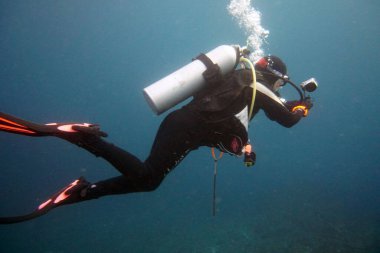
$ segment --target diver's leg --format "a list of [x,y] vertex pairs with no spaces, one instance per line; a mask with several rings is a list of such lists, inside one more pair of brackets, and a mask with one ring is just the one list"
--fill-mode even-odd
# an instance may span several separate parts
[[[112,144],[105,141],[102,137],[106,137],[108,135],[101,131],[97,125],[85,123],[54,123],[43,125],[24,120],[11,115],[0,112],[0,131],[4,131],[19,134],[31,136],[54,136],[63,139],[83,148],[97,156],[103,158],[113,165],[122,174],[128,176],[131,174],[139,174],[146,167],[144,163],[130,153]],[[161,125],[152,148],[152,156],[159,158],[161,157],[162,163],[170,163],[165,167],[172,167],[171,162],[173,159],[177,162],[178,158],[167,158],[166,150],[162,153],[161,149],[172,149],[172,143],[168,143],[175,139],[182,142],[184,136],[181,136],[194,122],[189,119],[188,115],[181,110],[172,113],[167,116]],[[175,154],[179,150],[173,150]],[[151,158],[147,160],[158,160]],[[160,166],[157,163],[154,167]]]
[[92,184],[88,182],[83,178],[79,178],[61,190],[39,206],[37,210],[27,215],[12,217],[0,217],[0,224],[6,224],[20,222],[38,217],[58,206],[70,204],[101,197],[106,195],[121,194],[155,190],[160,184],[164,178],[191,150],[196,148],[200,145],[202,137],[199,130],[199,125],[187,115],[180,112],[170,114],[163,122],[158,132],[150,154],[147,160],[143,162],[128,152],[119,148],[112,144],[106,142],[99,137],[91,135],[81,139],[82,145],[85,148],[92,147],[89,151],[103,158],[109,162],[123,174],[120,176]]
[[168,173],[175,168],[188,153],[199,146],[203,137],[200,124],[193,118],[185,112],[181,111],[177,111],[169,115],[162,123],[158,131],[153,145],[150,154],[144,163],[131,154],[111,144],[103,143],[103,153],[101,156],[111,163],[117,169],[121,172],[122,176],[109,179],[92,184],[88,189],[85,199],[90,199],[113,194],[122,194],[134,192],[152,191],[157,188]]
[[197,130],[197,124],[184,114],[180,113],[174,113],[167,118],[162,124],[158,132],[150,154],[147,160],[143,162],[131,154],[99,138],[93,141],[92,146],[99,151],[98,155],[104,158],[123,174],[120,176],[93,183],[88,182],[83,178],[79,178],[61,190],[39,206],[33,213],[27,215],[16,217],[0,218],[0,223],[12,223],[19,222],[37,217],[42,215],[54,208],[60,206],[98,198],[107,195],[123,194],[135,192],[141,192],[152,191],[157,188],[168,173],[177,166],[180,161],[187,155],[190,150],[198,147],[201,136]]
[[127,151],[107,142],[103,139],[89,136],[82,142],[86,144],[85,148],[92,152],[88,147],[95,151],[93,153],[109,162],[112,165],[123,175],[130,178],[144,177],[145,174],[150,174],[149,170],[160,171],[166,175],[172,169],[193,149],[197,148],[200,144],[202,128],[197,120],[183,110],[178,110],[168,115],[161,124],[156,136],[155,140],[152,146],[150,154],[144,162],[139,159],[135,156]]

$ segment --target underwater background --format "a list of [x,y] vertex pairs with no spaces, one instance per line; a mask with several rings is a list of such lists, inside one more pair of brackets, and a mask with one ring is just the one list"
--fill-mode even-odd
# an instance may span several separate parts
[[[155,192],[113,196],[58,208],[39,218],[24,223],[0,226],[0,252],[8,253],[27,252],[57,253],[72,252],[166,252],[272,252],[327,253],[331,252],[380,253],[380,103],[379,99],[380,31],[380,2],[373,0],[268,1],[256,0],[250,4],[261,13],[261,25],[271,33],[262,47],[265,53],[279,55],[287,64],[290,76],[297,84],[313,76],[319,81],[319,88],[312,96],[315,104],[308,117],[292,128],[287,129],[267,119],[263,113],[257,115],[250,127],[250,136],[257,154],[257,164],[252,168],[245,168],[241,159],[225,155],[218,165],[216,217],[212,217],[212,183],[214,165],[209,148],[201,148],[191,153],[164,181]],[[207,52],[221,44],[245,44],[249,35],[228,12],[228,0],[174,0],[158,1],[148,0],[130,1],[124,0],[4,1],[0,2],[0,110],[35,122],[97,122],[109,135],[108,140],[144,159],[148,153],[159,125],[166,114],[155,116],[141,94],[143,88],[188,63],[201,52]],[[80,176],[92,182],[118,175],[117,171],[104,161],[75,146],[56,138],[31,138],[0,132],[0,217],[28,213],[58,190]],[[291,97],[294,91],[288,86],[282,90]]]

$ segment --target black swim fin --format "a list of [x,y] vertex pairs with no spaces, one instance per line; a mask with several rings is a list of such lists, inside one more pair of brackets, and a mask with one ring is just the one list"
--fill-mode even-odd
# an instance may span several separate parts
[[63,139],[79,146],[98,156],[99,156],[99,150],[97,149],[95,144],[99,141],[101,137],[107,137],[108,134],[100,130],[99,125],[87,123],[60,123],[38,124],[18,118],[14,116],[0,112],[0,131],[4,131],[16,134],[38,137],[43,136],[54,136]]
[[73,133],[75,134],[78,133],[84,135],[90,135],[100,137],[108,137],[107,133],[100,131],[99,126],[95,124],[85,123],[59,123],[39,124],[24,120],[11,115],[0,112],[0,131],[4,131],[12,133],[30,136],[54,136],[59,137],[65,139],[72,139]]
[[46,201],[39,205],[37,209],[31,213],[25,215],[9,217],[0,217],[0,224],[10,224],[17,223],[29,220],[36,218],[45,214],[51,210],[59,206],[79,202],[85,200],[86,190],[91,184],[82,177],[79,178],[55,194],[50,198]]
[[0,112],[0,131],[4,131],[12,133],[30,136],[46,136],[51,135],[54,131],[54,129],[46,125],[37,124],[32,122],[27,121],[2,112]]

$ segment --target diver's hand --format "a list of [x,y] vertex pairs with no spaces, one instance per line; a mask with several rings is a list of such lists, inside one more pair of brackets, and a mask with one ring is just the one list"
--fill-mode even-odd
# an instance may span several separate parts
[[303,100],[302,105],[304,105],[307,109],[311,109],[313,107],[313,103],[311,97],[307,96],[309,97],[307,97]]
[[307,117],[308,115],[308,111],[309,111],[307,107],[301,103],[301,104],[294,106],[291,111],[292,113],[296,113],[301,112],[303,117]]
[[303,117],[304,117],[308,116],[309,110],[310,109],[314,106],[313,105],[312,101],[310,97],[306,97],[301,103],[299,103],[293,107],[291,111],[293,112],[293,113],[298,111],[302,112]]

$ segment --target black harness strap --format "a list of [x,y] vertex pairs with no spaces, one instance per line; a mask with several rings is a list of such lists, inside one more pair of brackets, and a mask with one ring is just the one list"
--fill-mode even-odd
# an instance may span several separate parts
[[213,68],[215,64],[212,61],[206,54],[202,53],[201,54],[197,56],[194,60],[199,60],[205,65],[207,69],[209,69]]
[[204,70],[203,76],[207,83],[213,84],[222,80],[222,75],[220,71],[220,67],[216,64],[214,64],[210,58],[205,54],[201,53],[200,55],[195,58],[195,60],[200,60],[206,67],[207,68],[205,72]]

